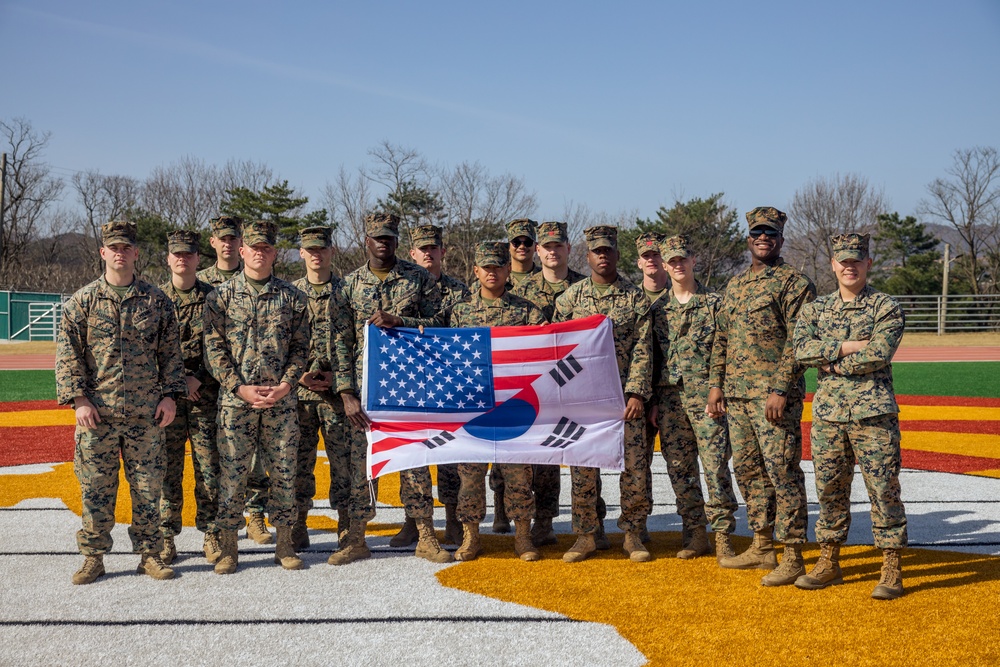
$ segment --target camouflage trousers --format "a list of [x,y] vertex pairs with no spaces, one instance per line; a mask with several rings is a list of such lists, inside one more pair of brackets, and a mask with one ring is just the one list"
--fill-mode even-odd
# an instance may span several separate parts
[[[620,529],[627,531],[639,530],[650,511],[646,488],[645,422],[645,418],[624,421],[624,469],[620,475],[621,514],[617,524]],[[600,493],[600,468],[573,466],[571,470],[572,498],[572,521],[573,531],[578,534],[589,534],[597,531],[599,521],[603,521]]]
[[250,471],[247,481],[247,496],[245,504],[245,511],[252,513],[262,513],[266,511],[269,499],[269,491],[270,485],[263,459],[258,448],[255,448],[252,454],[250,465]]
[[258,451],[269,480],[267,513],[272,526],[293,526],[296,518],[295,491],[296,460],[300,434],[298,425],[296,404],[289,405],[261,410],[245,406],[220,406],[218,416],[218,444],[220,456],[220,491],[217,523],[220,529],[237,530],[244,526],[243,511],[253,452]]
[[[689,530],[710,525],[712,531],[730,534],[736,529],[735,516],[738,505],[733,489],[729,465],[731,451],[725,419],[718,421],[706,414],[707,392],[676,386],[667,386],[660,391],[659,408],[659,431],[662,455],[667,464],[668,474],[676,499],[677,512],[684,528]],[[699,458],[703,469],[708,493],[708,503],[704,500],[699,475]]]
[[400,471],[400,500],[405,510],[406,517],[414,519],[432,518],[434,506],[433,500],[433,484],[429,468],[427,466]]
[[846,541],[851,523],[850,500],[855,463],[859,465],[871,503],[871,519],[875,545],[878,549],[903,549],[907,544],[907,521],[901,497],[899,478],[901,463],[899,422],[896,414],[890,414],[844,423],[836,423],[814,418],[811,431],[811,446],[817,492],[820,508],[815,530],[817,542],[842,543]]
[[800,466],[802,453],[801,420],[803,406],[802,397],[789,396],[782,419],[775,425],[765,419],[765,399],[751,399],[729,398],[728,403],[729,434],[732,450],[734,475],[741,493],[746,501],[749,528],[756,532],[767,531],[773,527],[775,540],[788,544],[801,544],[806,541],[807,511],[804,476]]
[[457,504],[459,501],[459,496],[461,484],[461,479],[458,464],[446,464],[437,466],[437,496],[439,501],[443,504]]
[[346,419],[343,407],[338,398],[334,401],[308,401],[299,399],[297,409],[298,421],[300,432],[295,483],[296,508],[300,512],[311,510],[316,490],[315,471],[320,432],[322,434],[330,472],[329,496],[331,509],[346,509],[350,490],[350,463],[349,446],[345,438]]
[[[561,488],[561,470],[559,465],[535,464],[532,467],[532,490],[535,502],[535,513],[534,518],[556,518],[559,514],[559,499]],[[505,494],[505,480],[502,468],[493,464],[490,471],[490,488],[496,493]]]
[[158,507],[164,470],[162,448],[162,430],[152,421],[126,421],[105,417],[92,430],[76,426],[75,437],[74,471],[80,485],[82,497],[82,528],[77,533],[78,549],[85,556],[109,553],[113,543],[111,531],[115,523],[115,512],[119,480],[119,456],[124,466],[124,474],[129,485],[132,507],[132,522],[128,530],[134,553],[159,552],[162,548],[162,535],[159,529],[160,515]]
[[[508,516],[515,521],[530,521],[535,514],[535,502],[532,491],[532,464],[494,464],[495,468],[501,469],[505,482],[504,506]],[[457,517],[463,523],[479,523],[484,520],[486,513],[486,485],[487,463],[460,463],[458,469],[461,479],[461,489],[459,493]]]
[[196,527],[200,532],[211,533],[217,532],[216,517],[218,510],[219,478],[219,452],[216,445],[217,409],[216,402],[204,399],[195,402],[182,398],[176,401],[177,412],[174,421],[164,429],[164,453],[165,469],[159,506],[160,512],[160,527],[164,536],[175,536],[182,531],[183,491],[183,473],[185,465],[186,443],[190,439],[194,480],[194,497],[196,505]]
[[367,452],[368,446],[365,430],[359,428],[348,422],[345,428],[347,438],[350,481],[346,507],[350,520],[360,522],[370,522],[375,516],[375,505],[374,500],[377,495],[377,480],[370,482],[367,477]]

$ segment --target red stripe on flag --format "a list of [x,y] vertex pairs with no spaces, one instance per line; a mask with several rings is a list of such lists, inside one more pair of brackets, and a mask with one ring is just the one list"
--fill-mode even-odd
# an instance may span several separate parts
[[603,315],[593,315],[583,318],[554,324],[544,325],[509,327],[492,327],[490,334],[492,338],[505,338],[532,335],[549,335],[558,333],[582,331],[595,329],[607,318]]
[[384,438],[373,443],[371,450],[373,454],[392,450],[393,449],[413,443],[422,441],[424,438],[417,439],[397,438]]
[[372,422],[370,426],[372,431],[398,432],[409,432],[425,430],[450,431],[449,432],[457,430],[463,426],[465,422]]
[[576,348],[577,344],[538,348],[503,351],[493,350],[492,355],[493,364],[529,363],[534,362],[557,361],[562,359]]
[[376,479],[379,475],[383,467],[385,467],[389,462],[389,460],[385,460],[387,461],[380,462],[373,465],[372,468],[371,478]]
[[531,385],[541,375],[532,375],[528,376],[494,377],[494,386],[497,391],[508,390],[523,389]]

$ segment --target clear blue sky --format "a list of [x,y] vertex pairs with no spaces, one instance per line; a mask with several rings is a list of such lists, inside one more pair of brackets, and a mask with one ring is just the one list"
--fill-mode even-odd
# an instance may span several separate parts
[[894,210],[911,214],[933,178],[943,175],[956,148],[1000,144],[1000,0],[787,2],[272,2],[1,0],[0,9],[1,72],[0,117],[24,116],[53,137],[46,158],[62,174],[89,168],[143,178],[154,168],[189,154],[220,165],[232,158],[261,160],[315,201],[342,164],[351,169],[367,162],[366,151],[384,140],[417,149],[437,165],[478,160],[494,174],[508,171],[522,177],[539,198],[538,218],[557,217],[569,201],[608,213],[636,209],[646,217],[679,194],[686,198],[722,191],[741,212],[760,204],[787,206],[796,190],[812,178],[854,172],[883,188]]

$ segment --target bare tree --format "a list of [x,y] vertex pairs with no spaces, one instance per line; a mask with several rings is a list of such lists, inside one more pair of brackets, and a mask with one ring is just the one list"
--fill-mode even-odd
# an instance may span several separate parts
[[239,188],[245,188],[253,192],[259,192],[278,181],[270,167],[264,163],[257,163],[251,160],[239,160],[231,159],[218,171],[219,202],[226,192]]
[[193,156],[186,156],[171,165],[155,168],[145,182],[143,190],[142,203],[143,208],[167,221],[171,226],[192,229],[205,229],[210,218],[217,214],[222,197],[221,178],[218,169]]
[[356,174],[351,174],[342,165],[335,180],[324,185],[322,193],[324,205],[329,214],[335,230],[337,251],[333,258],[334,269],[342,275],[349,273],[359,266],[363,260],[365,235],[364,218],[374,205],[370,179],[364,169],[359,169]]
[[60,198],[64,185],[62,180],[52,175],[49,168],[41,159],[50,137],[50,133],[37,133],[28,119],[16,118],[9,121],[0,118],[0,127],[8,155],[7,171],[0,219],[4,223],[0,229],[0,287],[12,284],[24,265],[23,255],[27,246],[37,239],[45,215],[52,204]]
[[537,198],[534,192],[528,191],[523,179],[508,173],[493,177],[480,163],[463,162],[452,170],[441,174],[441,192],[445,208],[444,228],[445,242],[449,249],[445,257],[446,271],[468,281],[472,280],[475,248],[478,241],[505,238],[504,225],[510,220],[533,215],[537,207]]
[[132,177],[120,175],[104,175],[93,169],[75,173],[72,180],[79,202],[83,210],[82,231],[90,241],[94,251],[92,260],[99,270],[101,261],[96,252],[102,245],[101,234],[101,226],[109,221],[121,218],[128,211],[135,207],[141,195],[142,187],[139,181]]
[[1000,266],[1000,155],[994,146],[955,150],[953,166],[946,170],[949,177],[935,179],[927,188],[930,198],[921,202],[919,212],[939,222],[952,226],[964,242],[966,257],[956,268],[964,273],[974,293],[993,292],[997,290],[998,277],[995,272]]
[[866,177],[854,174],[837,175],[832,178],[818,177],[796,191],[789,209],[789,220],[785,228],[785,258],[814,279],[818,290],[822,293],[832,290],[837,283],[829,267],[832,250],[830,239],[832,235],[851,232],[870,233],[876,228],[878,215],[887,211],[887,201],[883,191],[870,185]]

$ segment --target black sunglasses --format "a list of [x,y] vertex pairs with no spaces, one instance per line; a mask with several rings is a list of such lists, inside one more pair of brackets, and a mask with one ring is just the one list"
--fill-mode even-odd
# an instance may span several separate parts
[[510,241],[510,245],[514,247],[530,247],[534,246],[535,242],[529,238],[525,237],[520,237]]
[[772,228],[757,228],[749,231],[749,237],[752,239],[757,238],[762,235],[772,239],[779,237],[781,232]]

